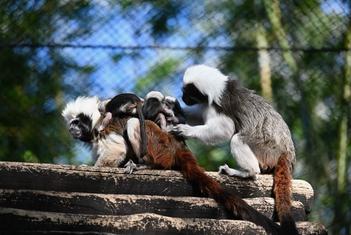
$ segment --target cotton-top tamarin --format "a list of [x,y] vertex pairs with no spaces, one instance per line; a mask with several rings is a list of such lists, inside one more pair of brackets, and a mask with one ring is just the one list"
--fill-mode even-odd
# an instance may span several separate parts
[[293,164],[295,163],[295,150],[289,129],[282,117],[271,105],[260,96],[253,91],[241,86],[238,82],[221,73],[218,69],[203,65],[196,65],[186,69],[183,79],[183,93],[182,98],[186,105],[191,105],[200,104],[206,107],[204,114],[205,125],[192,126],[185,124],[180,124],[174,127],[173,131],[178,134],[188,138],[196,138],[208,144],[215,144],[230,141],[231,153],[242,170],[232,169],[226,165],[219,167],[220,171],[232,176],[247,177],[252,177],[262,172],[274,172],[274,188],[276,203],[276,208],[284,234],[298,234],[295,222],[291,214],[291,184]]

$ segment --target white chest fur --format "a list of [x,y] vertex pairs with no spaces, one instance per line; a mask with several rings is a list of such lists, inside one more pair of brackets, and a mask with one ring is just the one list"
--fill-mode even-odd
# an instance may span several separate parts
[[112,133],[105,137],[107,138],[100,139],[95,143],[93,143],[93,158],[95,154],[98,158],[94,166],[101,166],[118,167],[121,162],[125,159],[126,155],[126,147],[127,149],[126,143],[123,137],[120,135],[113,133]]

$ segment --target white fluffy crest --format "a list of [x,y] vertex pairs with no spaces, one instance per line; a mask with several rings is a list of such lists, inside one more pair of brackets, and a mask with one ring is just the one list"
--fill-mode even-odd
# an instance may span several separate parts
[[75,100],[68,103],[65,108],[62,112],[62,115],[65,119],[67,123],[68,123],[78,115],[82,113],[92,118],[92,126],[94,127],[98,121],[101,115],[98,109],[99,108],[100,100],[95,96],[92,97],[79,97],[75,99]]
[[159,101],[163,101],[165,97],[164,96],[161,92],[157,91],[149,91],[151,92],[147,93],[145,100],[146,98],[146,100],[150,98],[155,98],[159,100]]
[[176,98],[171,96],[166,96],[165,99],[166,100],[170,102],[175,103],[176,102]]
[[220,99],[223,91],[226,85],[226,81],[228,81],[228,77],[221,73],[218,69],[206,65],[200,64],[202,65],[195,65],[187,68],[184,74],[183,81],[184,85],[188,84],[193,83],[200,92],[209,97],[209,104],[212,104],[213,101],[220,105]]

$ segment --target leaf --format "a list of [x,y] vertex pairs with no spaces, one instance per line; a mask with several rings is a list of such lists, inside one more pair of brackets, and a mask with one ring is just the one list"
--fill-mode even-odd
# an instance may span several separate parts
[[152,67],[146,75],[138,79],[135,86],[135,90],[138,92],[143,92],[149,90],[152,86],[168,79],[169,79],[172,74],[178,67],[180,63],[181,62],[175,59],[168,59]]

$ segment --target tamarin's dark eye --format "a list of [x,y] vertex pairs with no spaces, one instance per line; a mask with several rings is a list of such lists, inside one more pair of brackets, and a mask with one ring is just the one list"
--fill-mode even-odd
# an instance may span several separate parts
[[72,121],[71,124],[72,125],[73,124],[74,125],[78,125],[79,124],[79,120],[77,119],[76,119]]

